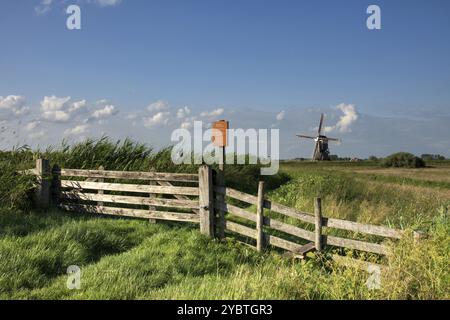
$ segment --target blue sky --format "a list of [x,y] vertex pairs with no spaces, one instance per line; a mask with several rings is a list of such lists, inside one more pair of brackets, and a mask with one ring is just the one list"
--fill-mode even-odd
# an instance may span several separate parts
[[[169,144],[170,130],[194,120],[211,121],[216,117],[230,119],[231,125],[244,127],[250,123],[260,128],[279,127],[285,148],[281,145],[283,157],[308,156],[311,152],[308,142],[295,140],[295,132],[312,133],[320,112],[325,112],[331,135],[340,136],[344,141],[331,152],[355,156],[382,155],[399,150],[450,154],[450,1],[373,1],[356,0],[334,1],[291,1],[235,0],[223,1],[65,0],[22,1],[2,0],[0,4],[0,98],[0,119],[3,128],[0,144],[4,148],[22,143],[46,145],[65,135],[74,140],[104,134],[114,137],[130,136],[157,146]],[[381,7],[382,30],[369,31],[366,26],[366,9],[371,3]],[[82,30],[66,29],[66,6],[77,3],[81,8]],[[336,105],[352,105],[357,118],[342,131],[336,125],[345,114]],[[77,101],[81,108],[69,112]],[[188,110],[177,117],[180,109]]]

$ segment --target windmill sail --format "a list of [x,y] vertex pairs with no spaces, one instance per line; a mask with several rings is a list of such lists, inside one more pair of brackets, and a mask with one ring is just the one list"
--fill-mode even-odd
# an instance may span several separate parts
[[321,134],[323,122],[324,115],[322,112],[321,116],[318,129],[318,135],[320,136]]

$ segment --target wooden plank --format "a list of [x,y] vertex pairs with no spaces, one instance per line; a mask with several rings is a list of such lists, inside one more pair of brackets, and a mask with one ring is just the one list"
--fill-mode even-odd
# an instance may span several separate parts
[[301,221],[313,224],[315,223],[315,219],[314,216],[308,213],[299,211],[295,209],[276,203],[266,200],[264,204],[265,208],[273,211],[290,217],[295,218]]
[[300,248],[298,253],[303,256],[307,254],[308,252],[312,252],[312,251],[316,250],[315,243],[316,242],[310,242],[304,245]]
[[198,189],[199,195],[199,206],[200,228],[200,232],[210,237],[214,237],[215,234],[214,229],[214,205],[213,184],[212,169],[206,165],[202,165],[199,169],[199,185]]
[[172,194],[191,195],[195,196],[198,195],[198,187],[178,187],[172,186],[168,187],[164,186],[155,186],[145,185],[131,184],[109,183],[92,182],[80,181],[62,180],[61,183],[62,188],[72,188],[83,189],[102,190],[113,191],[134,192],[151,193],[166,194]]
[[[179,195],[173,194],[172,197],[173,195],[175,199],[184,200],[190,200],[189,198],[183,195]],[[163,186],[173,186],[170,182],[166,181],[157,181],[157,184]],[[199,210],[198,208],[196,209],[192,209],[192,210],[194,213],[199,214]]]
[[266,225],[273,229],[301,238],[306,240],[313,241],[315,240],[315,233],[289,224],[287,224],[271,218],[265,217],[265,225]]
[[124,171],[114,171],[92,170],[70,169],[61,169],[60,175],[66,177],[77,177],[100,178],[109,178],[122,179],[143,180],[166,181],[189,182],[198,182],[198,174],[172,173],[148,172]]
[[267,235],[267,238],[268,244],[282,249],[290,251],[296,253],[300,253],[301,248],[302,250],[303,245],[298,244],[272,235]]
[[330,228],[334,228],[352,231],[362,233],[392,238],[399,239],[402,237],[404,232],[401,230],[392,229],[387,227],[359,223],[345,220],[330,218],[323,218],[323,226]]
[[286,257],[291,257],[295,259],[304,259],[307,257],[307,253],[310,252],[315,251],[315,244],[313,241],[302,246],[297,252],[287,251],[282,255]]
[[228,187],[224,188],[226,187],[215,186],[215,192],[222,194],[241,201],[246,202],[250,204],[257,205],[258,198],[257,197]]
[[175,212],[155,211],[136,209],[124,208],[92,206],[88,205],[70,204],[61,204],[58,206],[62,209],[69,211],[77,211],[89,213],[93,213],[110,215],[125,216],[150,219],[149,218],[165,220],[175,221],[194,222],[199,223],[199,216],[194,214],[179,213]]
[[[286,223],[281,222],[272,218],[264,217],[264,225],[276,230],[304,239],[311,241],[314,241],[314,232],[309,231]],[[227,203],[220,203],[216,200],[215,205],[216,207],[223,210],[232,215],[252,221],[256,223],[256,214],[235,206]]]
[[225,221],[225,229],[254,239],[257,239],[256,230],[252,229],[236,223],[229,221]]
[[156,211],[149,211],[149,218],[163,220],[175,221],[190,222],[199,223],[200,221],[199,215],[195,214],[183,213],[172,212]]
[[342,247],[369,252],[375,253],[383,255],[388,255],[389,253],[387,247],[383,245],[356,240],[337,237],[326,235],[324,238],[324,244]]
[[230,204],[221,202],[217,199],[215,202],[215,207],[219,210],[223,210],[223,211],[236,216],[255,222],[256,222],[256,214]]
[[182,200],[174,199],[152,198],[141,197],[131,196],[113,195],[105,194],[102,195],[93,193],[84,193],[78,190],[74,190],[70,191],[65,191],[61,192],[61,198],[68,200],[97,201],[101,201],[113,203],[144,205],[163,207],[177,207],[185,209],[197,209],[199,206],[198,200]]

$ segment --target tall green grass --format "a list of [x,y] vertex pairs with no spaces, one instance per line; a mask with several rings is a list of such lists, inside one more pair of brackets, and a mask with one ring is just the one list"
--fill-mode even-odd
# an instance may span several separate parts
[[[448,267],[450,247],[449,239],[450,225],[449,215],[443,212],[435,218],[428,237],[419,242],[414,242],[410,233],[399,245],[391,247],[393,253],[386,263],[389,268],[381,269],[380,288],[370,289],[366,284],[370,275],[367,271],[351,264],[344,267],[314,256],[303,262],[291,260],[273,252],[260,254],[245,246],[232,242],[223,243],[203,237],[194,226],[171,223],[150,224],[142,220],[103,218],[87,216],[73,216],[54,212],[47,214],[32,214],[35,221],[42,220],[39,227],[26,234],[21,232],[11,231],[0,236],[0,298],[5,299],[243,299],[448,299],[450,290],[450,271]],[[66,285],[67,277],[66,268],[74,264],[81,267],[81,290],[69,290]],[[48,221],[55,223],[52,228]]]

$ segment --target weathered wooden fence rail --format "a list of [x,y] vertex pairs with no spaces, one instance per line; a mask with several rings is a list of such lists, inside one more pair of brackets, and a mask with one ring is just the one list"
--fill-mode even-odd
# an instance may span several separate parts
[[[290,251],[301,256],[310,251],[314,250],[321,251],[325,245],[330,245],[385,255],[389,254],[387,246],[381,244],[329,235],[324,232],[324,229],[338,229],[350,231],[360,234],[371,235],[387,238],[399,239],[403,236],[403,231],[380,226],[358,223],[345,220],[323,217],[320,198],[315,198],[315,213],[312,214],[294,209],[268,200],[264,200],[262,205],[258,202],[265,196],[261,195],[263,188],[260,181],[259,195],[255,196],[247,194],[231,188],[215,187],[215,191],[233,199],[253,205],[257,206],[257,214],[225,202],[215,202],[215,208],[222,210],[233,216],[245,219],[257,223],[256,230],[235,222],[225,221],[226,229],[228,230],[257,240],[256,248],[262,250],[265,246],[270,245]],[[314,225],[314,232],[264,215],[262,209],[267,209],[271,211],[299,221],[300,222]],[[271,235],[263,231],[264,226],[269,228],[310,242],[303,245]]]
[[[200,166],[198,174],[120,171],[68,169],[55,166],[51,169],[48,160],[38,159],[35,169],[27,170],[22,173],[37,175],[38,184],[35,192],[37,205],[45,209],[52,202],[64,210],[144,218],[152,220],[166,220],[199,223],[201,232],[212,237],[223,237],[223,229],[229,234],[238,234],[244,237],[256,240],[256,250],[262,251],[269,246],[280,248],[291,252],[300,257],[313,250],[320,251],[329,245],[385,255],[389,254],[388,247],[382,243],[384,238],[399,239],[403,236],[403,231],[380,226],[365,224],[339,219],[323,217],[321,198],[316,198],[314,214],[294,209],[265,199],[263,182],[259,183],[257,197],[228,187],[214,185],[213,172],[209,166]],[[331,229],[345,230],[361,235],[376,236],[383,239],[379,243],[335,236],[330,234]],[[248,211],[248,205],[257,206],[255,211]],[[237,206],[235,201],[247,204],[247,206]],[[239,224],[239,218],[250,223],[244,222]]]

